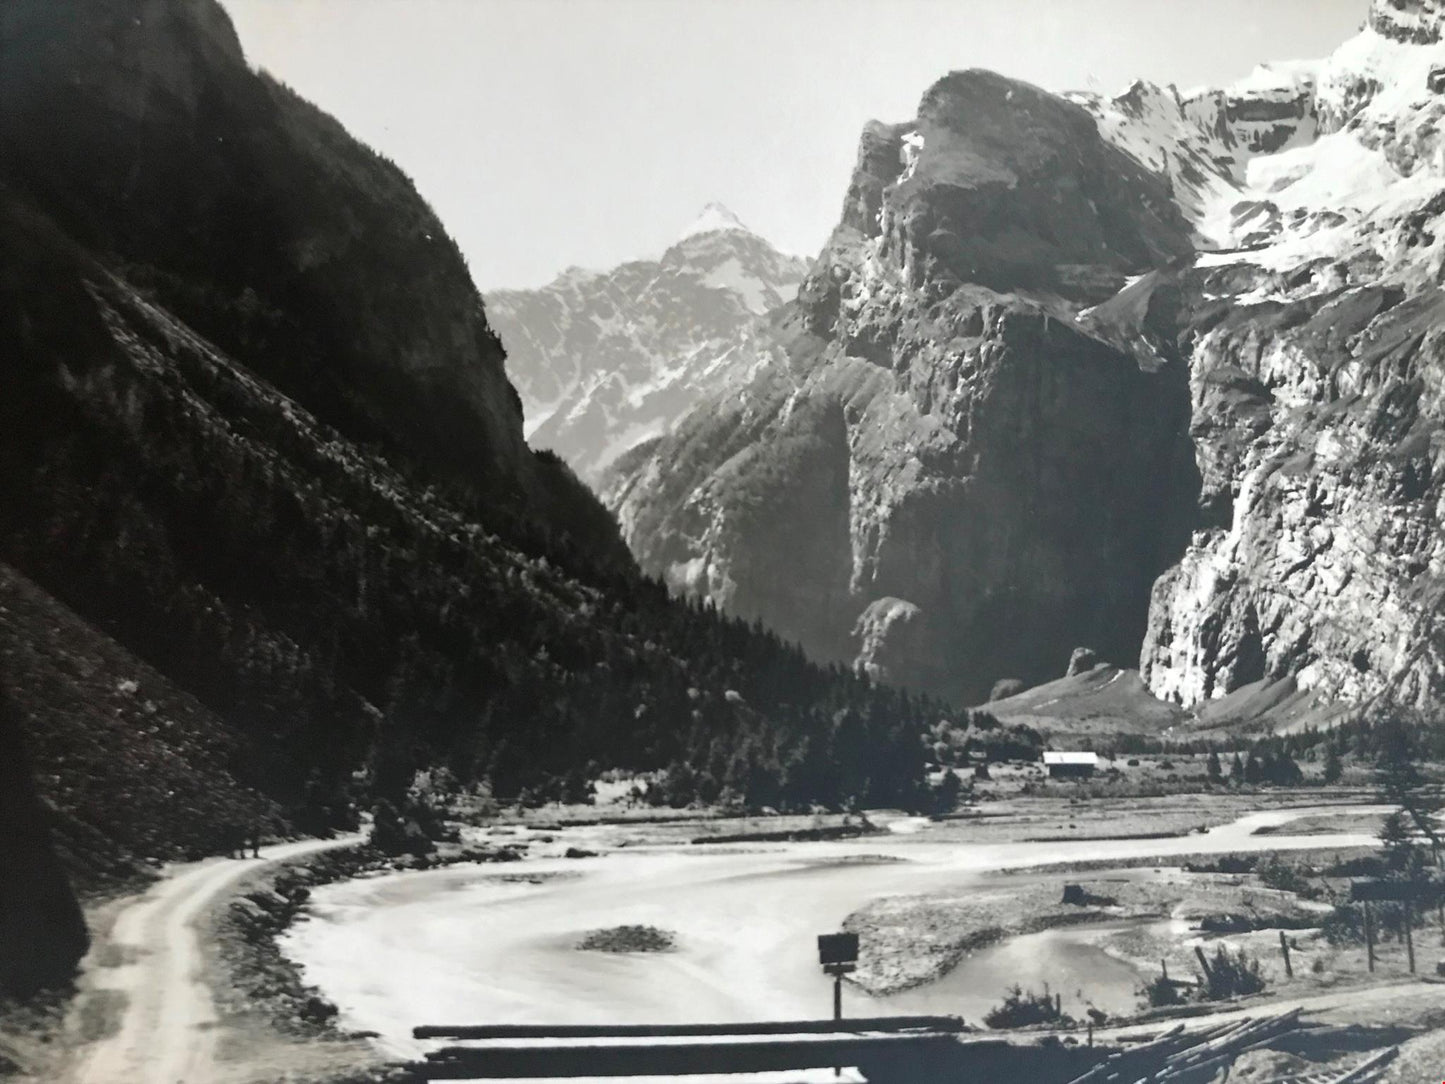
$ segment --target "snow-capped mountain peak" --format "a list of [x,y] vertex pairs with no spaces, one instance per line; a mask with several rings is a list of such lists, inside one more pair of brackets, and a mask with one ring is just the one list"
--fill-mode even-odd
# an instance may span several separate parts
[[729,230],[752,232],[730,209],[718,202],[709,202],[694,221],[679,235],[679,240],[706,233]]
[[[1179,210],[1195,225],[1197,247],[1231,263],[1237,251],[1249,252],[1248,264],[1274,274],[1290,274],[1315,259],[1377,267],[1379,278],[1432,283],[1445,260],[1445,245],[1410,224],[1436,218],[1435,200],[1445,194],[1445,140],[1440,133],[1445,114],[1445,0],[1375,0],[1363,30],[1325,59],[1261,65],[1249,76],[1225,88],[1178,92],[1139,83],[1112,100],[1085,94],[1068,96],[1093,114],[1105,139],[1169,181]],[[1284,294],[1293,297],[1337,286],[1337,276],[1299,273]]]
[[508,371],[523,401],[529,440],[561,454],[585,479],[595,481],[612,462],[635,445],[665,433],[706,394],[745,380],[770,357],[764,324],[766,314],[794,298],[809,262],[777,250],[719,203],[710,203],[691,227],[659,257],[631,261],[605,271],[568,270],[541,290],[489,291],[486,311],[508,350]]

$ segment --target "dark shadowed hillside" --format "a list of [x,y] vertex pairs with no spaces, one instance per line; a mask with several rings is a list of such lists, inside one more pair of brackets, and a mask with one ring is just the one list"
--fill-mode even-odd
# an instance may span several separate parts
[[222,845],[222,825],[269,818],[277,830],[285,826],[275,806],[235,780],[232,771],[245,762],[239,740],[212,712],[9,566],[0,565],[0,664],[15,722],[30,759],[41,768],[34,783],[51,816],[54,844],[79,888],[89,890],[149,877],[147,859],[183,859],[217,851]]
[[522,440],[520,402],[504,376],[503,354],[458,250],[401,171],[354,140],[332,119],[272,79],[249,70],[229,20],[218,5],[152,0],[21,0],[7,5],[0,31],[0,136],[4,181],[33,198],[67,233],[220,347],[246,356],[259,375],[354,439],[485,499],[515,535],[552,541],[575,537],[593,567],[628,559],[590,497],[554,459],[533,455]]
[[73,0],[7,5],[0,20],[0,483],[0,645],[64,861],[90,885],[128,877],[136,859],[212,852],[229,820],[263,816],[313,831],[352,821],[354,806],[404,791],[414,768],[441,763],[502,798],[572,796],[599,769],[662,770],[671,802],[732,796],[774,806],[916,803],[922,786],[920,735],[941,709],[837,669],[819,668],[771,632],[680,602],[636,571],[609,516],[555,456],[527,449],[499,347],[455,249],[402,174],[355,143],[330,119],[246,67],[224,14],[213,2]]
[[29,778],[29,762],[14,710],[0,687],[0,841],[0,939],[0,995],[28,996],[40,988],[67,981],[89,942],[80,910],[49,838],[49,817]]

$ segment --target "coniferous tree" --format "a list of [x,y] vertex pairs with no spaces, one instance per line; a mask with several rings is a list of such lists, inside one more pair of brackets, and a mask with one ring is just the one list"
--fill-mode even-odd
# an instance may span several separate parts
[[1441,836],[1435,819],[1442,807],[1442,802],[1437,792],[1428,786],[1416,762],[1421,754],[1423,722],[1397,709],[1387,709],[1374,727],[1377,747],[1377,769],[1382,788],[1391,802],[1400,805],[1400,820],[1428,839],[1435,865],[1439,865],[1441,857]]

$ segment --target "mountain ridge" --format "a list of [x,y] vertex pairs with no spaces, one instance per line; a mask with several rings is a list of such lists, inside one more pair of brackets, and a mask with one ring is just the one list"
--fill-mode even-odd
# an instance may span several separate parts
[[[793,631],[811,651],[917,687],[978,700],[996,679],[1047,680],[1061,674],[1072,641],[1141,671],[1151,693],[1188,708],[1243,701],[1233,694],[1262,685],[1355,707],[1389,696],[1418,707],[1445,700],[1445,644],[1432,619],[1445,575],[1440,537],[1442,367],[1432,322],[1441,278],[1445,167],[1437,125],[1445,109],[1433,72],[1445,69],[1435,3],[1375,0],[1363,31],[1324,61],[1275,64],[1228,88],[1188,93],[1137,83],[1120,96],[1054,95],[991,74],[954,72],[928,90],[913,122],[867,125],[837,230],[791,306],[775,318],[786,363],[732,397],[706,400],[668,437],[625,461],[603,489],[643,567],[684,591]],[[840,403],[845,427],[827,476],[848,478],[825,520],[789,515],[834,485],[808,486],[813,459],[786,455],[808,403]],[[784,582],[756,557],[765,537],[827,555]],[[1155,509],[1110,486],[1136,454],[1154,465]],[[1102,398],[1084,389],[1094,350],[1120,381]],[[1109,417],[1107,404],[1131,403],[1091,441],[1078,413]],[[1136,193],[1074,209],[1080,187]],[[1027,401],[1006,390],[1036,366]],[[1060,489],[1068,461],[1094,468]],[[750,508],[776,509],[754,526]],[[1041,544],[1059,522],[1057,550]]]
[[656,259],[634,260],[605,271],[569,271],[538,290],[489,290],[488,313],[508,350],[508,370],[522,395],[527,416],[526,433],[535,445],[555,450],[585,479],[595,482],[613,461],[633,447],[670,431],[678,416],[702,396],[742,383],[771,360],[766,315],[793,297],[807,262],[779,252],[719,204],[712,204]]

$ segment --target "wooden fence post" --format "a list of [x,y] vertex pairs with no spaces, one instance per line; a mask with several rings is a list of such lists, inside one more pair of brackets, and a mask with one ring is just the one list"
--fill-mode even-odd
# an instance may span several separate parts
[[1367,949],[1368,969],[1372,974],[1375,970],[1375,953],[1374,930],[1372,912],[1369,901],[1365,900],[1363,904]]
[[1194,950],[1204,974],[1206,986],[1213,986],[1213,977],[1205,954],[1201,946],[1195,945]]
[[1280,930],[1279,935],[1280,945],[1286,971],[1288,977],[1293,979],[1293,972],[1288,941],[1284,930]]
[[1412,900],[1404,900],[1405,916],[1405,930],[1409,972],[1414,975],[1416,969],[1416,964],[1412,933],[1414,908]]

